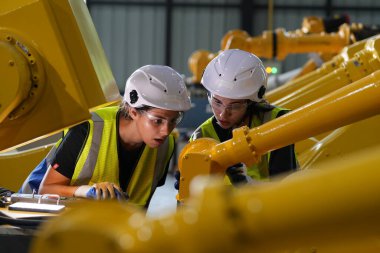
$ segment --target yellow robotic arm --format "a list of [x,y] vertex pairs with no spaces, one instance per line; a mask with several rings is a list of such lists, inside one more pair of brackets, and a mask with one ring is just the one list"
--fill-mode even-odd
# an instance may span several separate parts
[[[347,24],[340,25],[338,32],[332,32],[326,33],[326,29],[324,25],[323,19],[313,16],[304,18],[302,28],[303,29],[287,32],[283,29],[276,29],[274,32],[270,31],[264,31],[261,36],[251,37],[247,32],[237,29],[227,32],[221,41],[221,50],[237,48],[251,52],[259,57],[269,59],[276,58],[282,61],[288,54],[297,53],[316,52],[325,54],[322,57],[329,59],[340,51],[344,47],[350,44],[352,35],[350,28]],[[207,65],[217,54],[204,50],[197,50],[189,58],[188,62],[189,68],[193,75],[191,79],[192,83],[199,83],[204,69]],[[315,70],[315,65],[310,67]]]
[[89,111],[97,107],[109,104],[119,100],[120,95],[99,39],[84,1],[72,0],[2,0],[0,7],[0,74],[2,81],[0,88],[0,151],[16,147],[56,132],[90,118]]
[[326,75],[331,73],[335,70],[339,68],[343,62],[346,62],[353,58],[358,51],[362,50],[369,39],[365,40],[362,40],[348,46],[344,47],[338,55],[334,56],[331,60],[327,61],[321,65],[318,69],[314,70],[284,84],[277,88],[266,93],[265,97],[271,103],[280,99],[285,96],[314,81]]
[[[342,62],[339,68],[337,68],[329,73],[326,72],[322,77],[312,82],[307,83],[287,95],[283,96],[277,100],[271,102],[276,105],[291,109],[295,109],[337,89],[362,78],[376,71],[380,68],[380,59],[379,55],[380,49],[380,36],[378,35],[366,40],[365,39],[365,44],[363,49],[354,54],[354,57],[346,61]],[[314,72],[316,73],[325,72],[321,69]]]
[[343,24],[337,33],[323,34],[304,34],[297,32],[287,32],[283,29],[277,29],[273,32],[269,31],[264,31],[262,35],[254,37],[232,36],[227,42],[225,48],[221,48],[224,50],[226,49],[237,48],[253,53],[259,57],[268,58],[276,58],[279,60],[283,60],[288,54],[297,53],[317,52],[338,53],[344,47],[350,43],[350,29],[347,24]]

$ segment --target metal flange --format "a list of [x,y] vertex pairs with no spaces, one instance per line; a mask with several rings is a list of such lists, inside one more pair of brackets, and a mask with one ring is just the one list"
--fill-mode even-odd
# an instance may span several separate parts
[[40,56],[36,49],[19,36],[12,32],[0,28],[0,72],[5,79],[6,80],[3,94],[0,98],[0,123],[7,118],[10,120],[14,120],[29,112],[37,103],[43,91],[45,80],[45,74],[42,61]]

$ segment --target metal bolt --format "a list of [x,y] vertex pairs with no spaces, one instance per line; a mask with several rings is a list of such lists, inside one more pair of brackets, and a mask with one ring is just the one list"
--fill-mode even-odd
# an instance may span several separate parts
[[11,66],[14,66],[15,64],[13,60],[9,60],[8,64]]

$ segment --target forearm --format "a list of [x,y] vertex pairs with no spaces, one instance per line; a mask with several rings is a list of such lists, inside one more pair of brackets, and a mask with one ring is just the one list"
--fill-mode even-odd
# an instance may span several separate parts
[[55,184],[41,184],[39,191],[39,194],[57,194],[61,196],[69,197],[73,197],[76,190],[77,190],[78,186],[74,186]]

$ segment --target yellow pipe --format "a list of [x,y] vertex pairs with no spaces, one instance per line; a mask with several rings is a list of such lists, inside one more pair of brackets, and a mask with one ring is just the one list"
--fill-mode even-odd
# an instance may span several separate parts
[[[378,69],[378,63],[377,50],[376,46],[379,42],[380,36],[375,36],[367,40],[356,43],[349,47],[346,47],[344,51],[331,62],[325,64],[319,69],[313,73],[297,80],[291,85],[285,85],[279,88],[279,92],[275,92],[276,96],[282,95],[281,98],[274,102],[274,104],[287,108],[294,109],[303,105],[350,83]],[[310,148],[319,141],[326,137],[330,133],[324,133],[311,139],[303,140],[299,142],[295,143],[297,155],[299,155]],[[321,76],[313,82],[311,78]],[[337,68],[339,61],[341,66]],[[284,94],[288,91],[288,95]],[[359,51],[360,47],[363,49]]]
[[347,126],[342,127],[333,131],[327,136],[316,143],[312,148],[306,149],[302,153],[298,155],[298,160],[302,166],[302,169],[307,169],[313,166],[317,163],[325,162],[326,160],[341,159],[349,154],[352,154],[360,150],[371,148],[379,144],[380,115],[372,117]]
[[0,171],[1,175],[0,180],[0,186],[9,189],[13,191],[18,191],[29,174],[41,161],[47,154],[51,148],[53,144],[47,145],[36,148],[30,149],[23,151],[15,151],[4,153],[0,153]]
[[[380,112],[380,89],[379,85],[380,75],[380,70],[373,74],[339,90],[324,98],[313,102],[280,118],[248,131],[247,134],[242,134],[246,129],[242,128],[236,129],[236,137],[234,136],[232,140],[217,145],[216,152],[212,154],[212,159],[216,161],[222,161],[223,165],[232,165],[240,161],[244,158],[251,156],[253,151],[258,157],[270,151],[304,139],[310,136],[316,135],[365,118],[375,115]],[[243,149],[236,153],[234,148],[228,148],[236,143],[244,142],[242,135],[246,136],[246,145],[252,144],[252,149]]]

